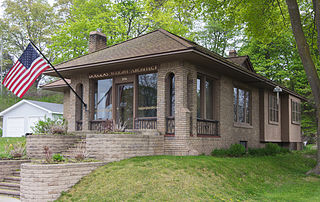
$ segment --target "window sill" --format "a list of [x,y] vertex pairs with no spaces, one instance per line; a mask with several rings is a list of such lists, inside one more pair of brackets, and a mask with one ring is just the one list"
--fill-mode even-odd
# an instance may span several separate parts
[[298,125],[300,126],[302,124],[299,122],[293,122],[292,120],[291,124]]
[[241,128],[253,129],[253,126],[249,124],[245,123],[242,123],[234,122],[234,127]]
[[201,137],[210,138],[221,138],[221,136],[217,135],[208,135],[202,134],[198,134],[197,137]]
[[277,125],[278,127],[279,123],[280,122],[276,122],[271,121],[267,122],[270,124],[268,125]]

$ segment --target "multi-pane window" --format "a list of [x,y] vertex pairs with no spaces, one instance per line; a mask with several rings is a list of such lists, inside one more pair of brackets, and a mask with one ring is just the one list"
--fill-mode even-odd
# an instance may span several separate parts
[[279,122],[279,107],[278,103],[277,96],[273,94],[269,94],[269,122]]
[[94,118],[96,120],[101,119],[103,120],[112,119],[112,79],[105,79],[101,80],[97,80],[95,84],[95,97],[94,101],[95,105]]
[[175,76],[172,72],[169,76],[169,116],[174,116],[175,110]]
[[156,117],[157,115],[157,73],[150,73],[152,74],[148,74],[138,75],[138,85],[139,83],[138,90],[138,116],[141,117]]
[[292,100],[291,101],[291,105],[292,119],[292,123],[299,124],[300,124],[301,116],[301,107],[300,103],[296,102]]
[[250,92],[247,90],[245,90],[240,88],[236,88],[235,86],[234,91],[234,122],[251,124],[250,98]]
[[209,119],[213,120],[214,118],[214,102],[213,98],[214,86],[214,81],[208,77],[202,76],[199,75],[197,79],[197,118]]

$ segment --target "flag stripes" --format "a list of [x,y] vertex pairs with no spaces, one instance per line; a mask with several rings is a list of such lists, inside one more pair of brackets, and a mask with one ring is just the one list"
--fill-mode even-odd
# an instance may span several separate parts
[[6,87],[16,95],[21,98],[24,95],[34,82],[41,73],[50,67],[44,59],[43,60],[40,56],[34,60],[31,64],[29,68],[27,68],[18,60],[13,67],[12,67],[3,81],[3,85]]

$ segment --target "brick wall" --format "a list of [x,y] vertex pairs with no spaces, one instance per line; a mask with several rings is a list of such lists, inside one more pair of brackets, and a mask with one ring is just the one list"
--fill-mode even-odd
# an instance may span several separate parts
[[26,146],[27,156],[30,158],[43,158],[45,157],[44,150],[44,146],[48,146],[52,153],[52,154],[56,153],[60,153],[66,150],[70,147],[77,143],[77,142],[81,140],[82,136],[80,135],[30,135],[32,136],[27,136],[26,141]]
[[162,155],[164,154],[164,149],[163,145],[164,141],[164,137],[162,136],[149,135],[129,134],[87,134],[86,139],[86,149],[89,157],[99,159],[106,161],[116,161],[132,157],[139,156]]
[[87,175],[96,168],[106,164],[102,162],[92,162],[88,163],[84,163],[62,164],[21,164],[21,169],[20,198],[22,202],[27,201],[53,201],[57,199],[62,191],[66,191],[74,185],[83,177]]
[[29,160],[1,160],[0,163],[0,181],[1,181],[7,176],[13,175],[13,171],[19,170],[22,163],[27,163],[31,161]]

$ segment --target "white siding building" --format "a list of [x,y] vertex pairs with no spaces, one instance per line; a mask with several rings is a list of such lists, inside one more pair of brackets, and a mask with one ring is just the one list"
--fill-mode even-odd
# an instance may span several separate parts
[[0,114],[3,118],[3,137],[19,137],[23,136],[27,133],[32,132],[31,127],[39,120],[45,117],[53,119],[63,115],[63,104],[60,104],[43,102],[27,100],[23,100],[1,112]]

